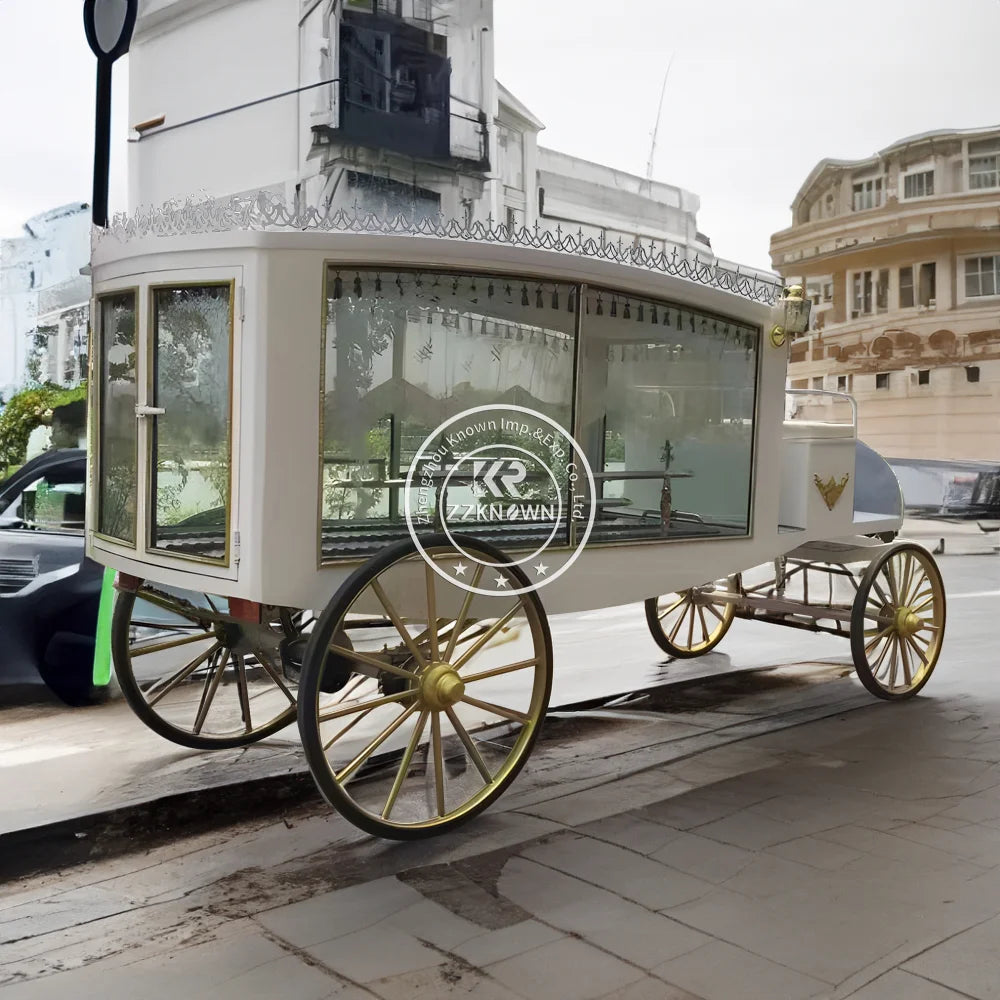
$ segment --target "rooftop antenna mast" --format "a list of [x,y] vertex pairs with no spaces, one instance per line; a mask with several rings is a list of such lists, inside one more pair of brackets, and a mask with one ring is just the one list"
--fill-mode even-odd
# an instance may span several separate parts
[[667,84],[669,74],[675,54],[671,53],[663,80],[656,121],[652,137],[651,145],[646,172],[646,180],[648,185],[651,185],[653,175],[655,154]]

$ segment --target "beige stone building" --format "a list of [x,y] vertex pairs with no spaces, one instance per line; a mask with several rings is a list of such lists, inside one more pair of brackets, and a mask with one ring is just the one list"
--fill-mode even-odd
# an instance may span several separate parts
[[[788,282],[803,284],[813,302],[812,331],[791,346],[790,388],[849,391],[858,400],[860,437],[886,457],[1000,460],[1000,128],[930,132],[904,139],[863,161],[821,160],[807,178],[792,203],[793,225],[771,236],[772,265]],[[838,402],[820,397],[794,397],[813,417],[829,416]]]

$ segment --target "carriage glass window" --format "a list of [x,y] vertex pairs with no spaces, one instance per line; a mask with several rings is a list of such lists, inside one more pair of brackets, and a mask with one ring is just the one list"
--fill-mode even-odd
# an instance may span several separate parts
[[[322,526],[324,559],[365,553],[406,534],[403,486],[410,465],[426,437],[450,417],[477,406],[500,403],[520,405],[541,412],[568,429],[571,423],[576,296],[573,286],[486,274],[397,272],[330,268],[327,275],[324,344],[322,435]],[[503,428],[484,424],[462,448],[505,442]],[[460,483],[448,489],[448,503],[470,503]]]
[[721,317],[669,303],[589,289],[583,323],[578,440],[587,453],[598,482],[598,515],[590,542],[651,538],[692,538],[747,535],[749,527],[759,329]]
[[166,411],[153,419],[151,461],[151,545],[175,555],[219,562],[226,562],[230,495],[230,461],[232,284],[197,285],[153,288],[153,405]]
[[102,535],[134,544],[136,537],[137,459],[137,426],[135,408],[137,400],[136,359],[136,295],[131,291],[101,297],[98,302],[99,330],[99,403],[100,407],[98,461],[99,468],[97,530]]

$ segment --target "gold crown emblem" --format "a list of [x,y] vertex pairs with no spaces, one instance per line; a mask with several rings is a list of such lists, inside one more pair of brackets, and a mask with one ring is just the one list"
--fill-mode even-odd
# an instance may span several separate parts
[[828,509],[832,510],[839,500],[849,480],[849,474],[844,474],[838,483],[832,475],[825,483],[818,475],[814,475],[815,484],[821,495]]

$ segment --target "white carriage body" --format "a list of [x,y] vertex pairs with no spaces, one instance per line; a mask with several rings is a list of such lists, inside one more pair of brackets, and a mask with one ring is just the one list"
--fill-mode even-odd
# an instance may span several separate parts
[[[347,298],[354,280],[391,282],[389,275],[458,276],[474,290],[490,278],[513,284],[515,300],[560,301],[561,323],[573,347],[571,431],[578,441],[588,437],[581,414],[596,397],[589,387],[608,364],[607,352],[619,351],[621,363],[642,367],[641,351],[668,344],[674,327],[649,323],[620,344],[611,334],[601,340],[602,358],[582,349],[598,320],[583,307],[593,293],[611,302],[681,310],[727,327],[751,332],[743,354],[755,361],[748,415],[730,424],[751,437],[745,467],[733,468],[734,489],[745,477],[748,502],[744,528],[693,537],[592,538],[570,570],[539,592],[549,613],[624,604],[724,576],[802,548],[816,552],[863,549],[871,536],[900,529],[902,507],[892,471],[856,442],[856,423],[816,424],[785,420],[787,345],[769,337],[782,309],[705,283],[622,262],[504,241],[342,232],[240,230],[182,235],[106,236],[95,249],[92,267],[95,323],[91,386],[95,385],[87,546],[89,556],[126,574],[177,587],[286,607],[320,608],[371,549],[323,560],[324,348],[332,275],[341,275]],[[185,288],[213,288],[213,307],[230,307],[228,359],[217,353],[219,441],[227,440],[229,483],[218,488],[226,520],[210,556],[185,551],[184,533],[156,535],[158,448],[170,437],[170,408],[158,414],[166,382],[181,369],[163,367],[178,347],[154,332],[158,317]],[[132,440],[123,412],[135,403],[135,456],[126,530],[108,530],[109,479],[102,452],[113,394],[107,377],[115,365],[132,365],[118,410],[119,448]],[[724,493],[732,451],[708,439],[698,467]],[[115,309],[134,302],[133,360],[110,335]],[[650,507],[655,483],[635,486],[636,506]],[[554,570],[571,555],[568,547],[545,552]],[[859,448],[865,455],[866,482],[857,484]],[[497,330],[469,349],[488,353]],[[160,486],[182,497],[186,480]],[[566,309],[566,288],[577,298],[574,313]],[[625,443],[651,453],[648,440]],[[409,359],[421,345],[414,339],[405,349]]]

